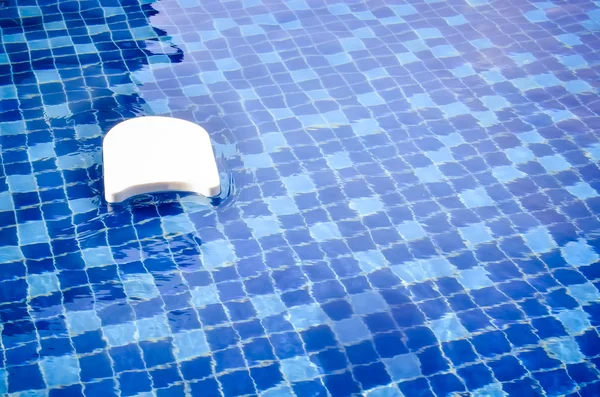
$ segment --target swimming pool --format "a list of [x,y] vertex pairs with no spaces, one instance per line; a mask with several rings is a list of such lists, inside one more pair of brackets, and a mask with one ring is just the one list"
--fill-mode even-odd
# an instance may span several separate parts
[[[0,394],[12,396],[353,396],[600,396],[600,291],[600,170],[600,99],[600,3],[586,0],[546,2],[473,0],[356,1],[284,0],[6,0],[0,4]],[[201,124],[211,134],[225,187],[220,197],[210,201],[191,195],[147,198],[109,209],[102,201],[101,136],[125,118],[153,114],[178,117]]]

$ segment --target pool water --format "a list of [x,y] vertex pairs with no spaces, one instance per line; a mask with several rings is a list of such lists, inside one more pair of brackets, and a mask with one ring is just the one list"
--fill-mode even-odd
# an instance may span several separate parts
[[[393,0],[5,0],[0,3],[0,393],[9,396],[353,396],[600,396],[600,133],[600,3],[591,1]],[[212,200],[185,194],[142,198],[110,209],[102,200],[101,136],[119,121],[142,115],[174,116],[198,123],[211,133],[224,185],[222,195]]]

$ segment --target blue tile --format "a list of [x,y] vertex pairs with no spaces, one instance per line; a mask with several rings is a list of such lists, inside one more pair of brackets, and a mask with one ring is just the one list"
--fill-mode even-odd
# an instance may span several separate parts
[[552,237],[545,227],[538,227],[528,231],[524,234],[524,238],[526,243],[532,251],[538,253],[547,252],[556,247],[556,244]]
[[479,207],[490,206],[494,204],[492,200],[483,187],[474,189],[463,191],[460,195],[461,199],[466,206],[470,208],[475,208]]
[[317,241],[324,241],[333,239],[337,239],[341,238],[340,232],[336,224],[332,222],[326,222],[320,223],[314,225],[310,227],[310,233],[313,238]]

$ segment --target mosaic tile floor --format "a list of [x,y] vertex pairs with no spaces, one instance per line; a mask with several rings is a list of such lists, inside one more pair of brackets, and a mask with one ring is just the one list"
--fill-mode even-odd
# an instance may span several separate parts
[[[600,396],[600,169],[600,2],[585,0],[530,2],[522,0],[373,0],[361,1],[313,0],[3,0],[0,4],[0,394],[11,396],[352,396]],[[195,121],[211,132],[226,186],[221,197],[211,201],[189,195],[141,199],[127,206],[108,208],[101,201],[101,137],[116,122],[143,114],[164,114]]]

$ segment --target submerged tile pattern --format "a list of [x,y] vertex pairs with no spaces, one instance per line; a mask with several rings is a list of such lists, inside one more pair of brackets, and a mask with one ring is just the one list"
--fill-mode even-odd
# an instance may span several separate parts
[[[547,2],[472,0],[357,1],[305,0],[90,0],[80,1],[18,0],[0,2],[0,394],[12,396],[344,396],[515,396],[600,395],[600,218],[600,110],[599,89],[600,3],[591,1]],[[217,151],[234,176],[234,190],[210,204],[195,197],[179,197],[109,209],[101,201],[100,136],[118,121],[142,114],[166,114],[199,122],[211,132]]]

